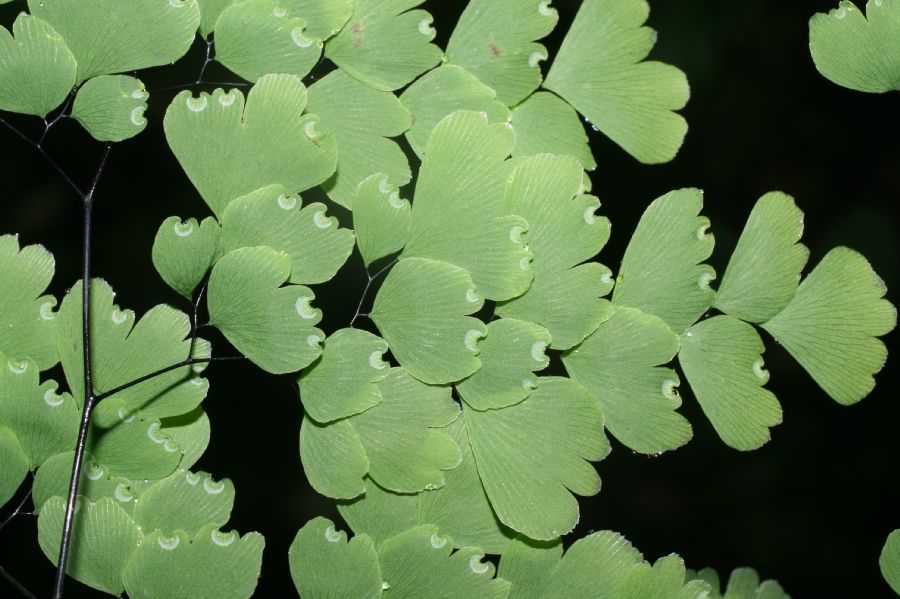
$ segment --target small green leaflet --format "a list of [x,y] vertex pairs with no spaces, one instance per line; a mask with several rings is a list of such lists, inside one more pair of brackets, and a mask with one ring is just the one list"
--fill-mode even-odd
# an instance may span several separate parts
[[174,290],[187,299],[191,299],[195,289],[204,278],[212,265],[222,254],[220,238],[221,230],[217,221],[209,216],[199,223],[194,217],[183,221],[178,217],[170,216],[162,223],[155,237],[152,249],[152,260],[157,271],[165,282]]
[[94,455],[97,463],[108,469],[111,474],[134,480],[141,479],[160,479],[169,475],[178,467],[182,454],[180,448],[162,428],[159,420],[138,420],[134,416],[107,429],[93,429],[94,434],[89,440],[87,449]]
[[661,366],[670,362],[679,349],[679,339],[660,318],[629,308],[616,308],[612,316],[581,344],[563,355],[563,362],[570,376],[592,391],[600,401],[607,429],[620,441],[634,451],[649,454],[654,454],[680,447],[689,441],[692,435],[691,425],[675,410],[682,404],[677,389],[680,380],[674,371]]
[[317,422],[326,423],[360,413],[380,403],[382,398],[378,383],[389,374],[389,364],[381,358],[388,349],[387,343],[375,335],[359,329],[345,328],[334,333],[325,340],[322,356],[302,373],[298,381],[300,395],[306,413]]
[[[44,117],[66,99],[75,84],[76,62],[61,36],[47,23],[41,19],[23,12],[19,14],[12,26],[12,35],[5,27],[0,27],[0,110],[29,114]],[[41,73],[38,78],[34,73]]]
[[443,119],[432,132],[419,173],[412,210],[410,239],[402,256],[427,258],[443,261],[465,269],[472,275],[478,293],[488,299],[503,300],[520,295],[528,289],[532,280],[531,253],[526,247],[523,236],[530,224],[503,207],[503,194],[508,177],[506,160],[514,144],[515,136],[509,124],[489,124],[485,115],[469,111],[458,111]]
[[701,580],[707,582],[711,591],[709,599],[790,599],[789,595],[785,593],[779,583],[773,580],[767,580],[760,583],[758,574],[752,568],[737,568],[731,573],[724,593],[720,592],[719,577],[715,571],[707,568],[694,575],[696,580]]
[[699,215],[703,202],[703,192],[698,189],[683,189],[670,192],[651,203],[645,211],[626,249],[611,300],[617,305],[633,307],[661,318],[675,333],[680,333],[696,321],[711,306],[716,293],[709,285],[716,278],[712,267],[701,263],[711,255],[714,244],[714,236],[707,232],[710,220]]
[[487,324],[487,336],[479,344],[482,368],[455,386],[461,397],[469,406],[479,410],[504,408],[524,400],[538,384],[538,379],[531,373],[548,367],[550,362],[544,352],[551,342],[550,333],[540,325],[508,318],[502,318]]
[[219,329],[238,351],[267,372],[278,374],[298,371],[308,365],[321,354],[320,344],[324,339],[324,334],[314,326],[322,319],[322,312],[310,305],[315,296],[308,287],[297,285],[282,286],[289,279],[291,271],[291,257],[268,247],[248,247],[234,250],[222,257],[214,266],[208,282],[208,307],[211,325]]
[[412,125],[406,133],[406,137],[416,154],[422,159],[431,133],[440,121],[457,110],[470,110],[484,113],[490,123],[504,123],[510,120],[510,112],[504,104],[496,99],[496,92],[479,81],[475,76],[458,66],[446,64],[428,72],[408,87],[399,98],[412,115]]
[[345,533],[336,529],[330,520],[319,517],[306,523],[298,532],[289,549],[288,556],[292,579],[301,597],[315,599],[350,597],[357,599],[378,599],[382,597],[382,579],[378,556],[371,538],[366,535],[357,535],[348,542]]
[[888,536],[879,558],[879,564],[881,572],[885,580],[896,594],[900,595],[900,530],[895,530]]
[[336,218],[327,216],[325,204],[314,203],[302,208],[300,196],[287,194],[281,185],[269,185],[232,201],[226,209],[222,218],[222,246],[225,253],[243,247],[266,246],[289,255],[291,260],[289,283],[304,284],[315,284],[330,280],[347,260],[354,246],[354,235],[351,230],[340,228]]
[[441,597],[448,599],[506,599],[509,595],[510,585],[507,581],[494,578],[495,568],[490,562],[482,562],[483,552],[476,548],[463,548],[453,552],[453,542],[432,525],[424,525],[403,532],[385,541],[379,551],[379,556],[385,591],[382,595],[387,599],[419,599],[433,595],[436,589],[440,589]]
[[584,0],[545,80],[544,87],[560,95],[592,123],[635,158],[644,163],[660,163],[672,160],[681,145],[687,130],[686,120],[674,112],[686,106],[689,95],[689,87],[684,73],[670,65],[653,61],[644,61],[656,41],[656,32],[643,26],[650,12],[646,0]]
[[[165,133],[170,147],[191,181],[217,217],[221,217],[231,200],[270,184],[281,184],[290,195],[322,183],[334,173],[337,159],[336,141],[332,135],[320,130],[318,116],[302,114],[306,104],[306,89],[296,76],[281,74],[263,76],[249,92],[245,107],[243,94],[235,89],[225,92],[220,89],[194,97],[189,90],[179,93],[168,107],[164,120]],[[266,161],[257,160],[265,155]]]
[[388,176],[383,174],[375,174],[360,183],[356,190],[353,202],[353,225],[356,236],[356,241],[363,259],[367,267],[373,262],[401,250],[409,238],[411,206],[408,201],[400,197],[399,190],[389,183]]
[[196,0],[131,0],[127,2],[110,2],[106,0],[28,0],[29,12],[51,24],[62,36],[77,61],[77,82],[81,83],[96,75],[118,73],[171,63],[179,59],[188,51],[200,23],[200,12]]
[[309,110],[319,115],[325,127],[334,132],[338,151],[337,170],[333,177],[323,184],[323,188],[332,200],[348,208],[353,208],[353,200],[358,185],[369,176],[379,172],[387,175],[390,184],[401,187],[410,181],[411,173],[407,158],[399,145],[388,138],[397,137],[409,129],[411,122],[410,113],[392,93],[371,88],[338,69],[330,73],[309,88]]
[[0,508],[13,497],[29,471],[29,464],[28,459],[19,443],[15,434],[11,430],[0,424]]
[[[191,345],[189,338],[190,324],[185,314],[166,305],[155,306],[136,323],[132,310],[121,310],[114,302],[115,294],[105,281],[94,279],[91,286],[91,311],[93,359],[93,383],[95,392],[101,394],[142,376],[177,363],[189,357]],[[160,418],[179,415],[194,409],[206,396],[209,384],[196,374],[198,369],[185,366],[129,388],[101,402],[94,413],[94,422],[102,426],[110,426],[140,411],[142,418]],[[81,284],[79,280],[63,300],[59,311],[58,334],[59,350],[63,368],[72,393],[79,406],[83,405],[82,327]],[[209,345],[197,343],[195,356],[209,356]]]
[[[397,494],[383,489],[367,477],[365,481],[364,494],[351,501],[338,503],[337,507],[341,516],[356,534],[365,534],[372,538],[378,548],[388,538],[421,524],[417,507],[420,494]],[[462,465],[446,473],[448,480]]]
[[135,522],[145,531],[159,530],[162,534],[171,535],[177,530],[183,530],[189,535],[195,535],[204,525],[211,524],[222,526],[228,521],[234,501],[234,487],[230,480],[214,481],[210,475],[204,472],[194,473],[180,468],[169,476],[144,490],[135,505],[132,516]]
[[[135,495],[133,488],[133,481],[110,473],[109,469],[97,464],[91,452],[85,452],[78,493],[79,497],[94,502],[104,497],[115,499],[119,506],[130,515],[133,511]],[[37,471],[32,489],[32,494],[36,513],[39,513],[43,505],[52,497],[59,497],[63,499],[67,496],[72,470],[74,452],[70,451],[57,454],[45,461]]]
[[200,35],[204,38],[208,38],[210,33],[214,31],[216,22],[221,12],[236,0],[196,0],[200,10],[201,18],[199,29]]
[[862,14],[853,2],[841,0],[838,7],[827,14],[819,13],[811,18],[809,24],[809,47],[815,66],[822,75],[838,85],[863,92],[880,93],[900,89],[900,0],[870,0],[866,5],[866,16]]
[[299,437],[299,451],[304,471],[311,486],[322,495],[336,499],[353,499],[366,491],[363,479],[369,468],[369,462],[364,448],[350,422],[346,419],[326,424],[318,424],[308,416],[304,414]]
[[488,334],[485,326],[479,319],[466,315],[478,312],[485,301],[475,293],[475,286],[470,275],[462,269],[440,261],[418,258],[402,259],[393,267],[378,292],[370,316],[389,345],[393,356],[410,374],[427,383],[442,384],[462,379],[481,368],[481,362],[477,357],[478,339]]
[[285,73],[303,77],[315,66],[321,54],[322,41],[307,35],[305,31],[306,23],[301,14],[297,14],[272,0],[239,0],[226,7],[219,16],[215,25],[216,60],[245,80],[254,81],[268,73]]
[[748,322],[761,323],[773,317],[785,307],[796,292],[802,270],[808,260],[809,250],[799,241],[803,231],[803,214],[794,203],[793,198],[779,192],[771,192],[760,198],[753,209],[725,271],[713,305],[724,312]]
[[184,469],[191,468],[200,458],[208,446],[210,438],[210,424],[209,419],[203,410],[198,407],[190,412],[178,416],[161,419],[162,430],[184,451],[179,466]]
[[[66,569],[69,575],[91,587],[115,595],[120,595],[125,589],[122,578],[126,564],[144,539],[140,529],[131,517],[112,498],[99,498],[95,504],[80,497],[76,506],[71,553]],[[38,541],[45,555],[55,566],[58,562],[60,541],[66,507],[64,497],[53,497],[44,504],[38,519]]]
[[69,393],[57,394],[57,382],[50,380],[40,384],[38,366],[31,360],[17,361],[0,354],[0,425],[12,431],[25,455],[30,470],[35,470],[47,459],[58,453],[69,450],[75,445],[80,419],[79,410]]
[[73,105],[72,116],[96,139],[101,141],[118,142],[133,137],[145,129],[148,120],[144,117],[149,95],[141,81],[133,77],[122,75],[100,75],[85,82],[79,89]]
[[356,0],[354,12],[349,21],[337,35],[327,43],[324,55],[353,77],[375,89],[390,91],[403,87],[438,63],[443,55],[439,47],[430,43],[435,37],[431,15],[423,10],[410,10],[421,4],[424,0]]
[[312,37],[325,40],[338,33],[353,13],[355,0],[283,0],[282,4],[294,14],[300,15],[306,22],[306,34]]
[[875,385],[873,375],[883,367],[887,356],[886,346],[877,337],[887,334],[896,326],[896,308],[883,297],[886,291],[885,285],[865,258],[849,248],[839,247],[830,251],[801,283],[796,294],[784,310],[762,325],[804,368],[836,402],[846,405],[855,403],[867,395]]
[[446,60],[450,63],[462,66],[487,85],[496,90],[498,99],[510,107],[518,104],[541,84],[540,62],[548,58],[546,47],[533,42],[550,34],[558,22],[558,13],[549,0],[472,0],[467,5],[458,22],[448,43]]
[[54,257],[41,245],[31,245],[20,249],[17,236],[3,235],[0,239],[0,278],[4,283],[0,289],[0,353],[4,353],[9,357],[19,359],[27,357],[35,361],[41,370],[47,370],[59,361],[56,338],[56,314],[53,310],[57,300],[51,295],[42,295],[51,281],[55,268]]
[[781,422],[781,407],[775,395],[762,387],[768,380],[770,374],[764,369],[762,355],[764,345],[754,327],[731,316],[721,315],[699,322],[680,336],[679,362],[698,401],[722,440],[733,448],[746,451],[759,448],[771,438],[769,428]]
[[699,580],[686,580],[686,570],[683,560],[675,554],[658,559],[652,566],[646,562],[638,564],[629,570],[616,594],[617,599],[708,599],[710,588],[708,584]]
[[600,490],[600,479],[589,461],[599,461],[609,453],[609,444],[603,433],[603,417],[599,403],[584,387],[569,379],[550,377],[541,379],[537,387],[527,399],[513,406],[497,410],[477,411],[465,406],[463,411],[474,456],[484,488],[493,508],[501,522],[533,539],[550,540],[571,532],[578,520],[578,505],[572,493],[583,496],[594,495]]
[[541,153],[573,156],[578,159],[584,169],[593,170],[597,166],[589,146],[587,135],[577,113],[568,103],[551,92],[540,91],[533,94],[511,111],[511,122],[516,133],[516,143],[512,152],[512,156],[530,156]]
[[260,572],[264,541],[259,533],[249,533],[241,537],[236,531],[220,532],[214,523],[200,529],[192,538],[180,530],[169,538],[157,531],[147,535],[126,566],[123,577],[126,592],[131,599],[156,599],[163,596],[169,599],[249,599],[256,587]]

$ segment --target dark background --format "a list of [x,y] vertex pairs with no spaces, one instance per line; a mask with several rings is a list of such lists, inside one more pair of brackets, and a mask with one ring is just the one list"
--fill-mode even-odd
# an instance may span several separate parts
[[[673,163],[643,167],[600,134],[591,135],[598,166],[593,186],[613,224],[613,239],[599,258],[614,269],[645,205],[668,190],[689,186],[703,187],[718,246],[711,262],[720,274],[754,201],[767,190],[781,190],[794,195],[805,214],[812,266],[834,245],[847,245],[865,254],[885,281],[895,302],[898,283],[897,217],[900,114],[900,96],[861,94],[834,85],[816,73],[808,52],[807,21],[813,13],[835,7],[835,0],[726,2],[693,0],[656,0],[648,23],[661,33],[651,57],[674,64],[688,73],[693,97],[683,113],[691,126],[684,146]],[[724,578],[735,566],[750,565],[797,597],[892,597],[877,568],[878,555],[888,532],[900,526],[900,452],[897,448],[896,354],[877,378],[877,390],[857,406],[842,408],[829,399],[787,354],[768,339],[767,366],[772,374],[769,386],[783,402],[784,422],[763,449],[745,454],[724,447],[687,392],[682,410],[694,425],[695,439],[684,448],[656,459],[635,455],[615,441],[613,453],[597,466],[605,485],[599,496],[581,499],[582,521],[576,536],[600,529],[619,530],[652,560],[675,551],[692,567],[714,566]],[[204,405],[213,423],[210,448],[197,467],[232,479],[239,491],[229,528],[263,531],[268,542],[257,597],[292,596],[285,552],[298,527],[316,515],[339,518],[333,505],[310,491],[300,466],[296,444],[302,410],[292,378],[268,376],[249,364],[229,363],[210,367],[211,393]],[[157,226],[167,215],[204,216],[209,213],[165,145],[160,120],[172,93],[152,94],[147,131],[114,148],[97,195],[94,269],[117,289],[119,303],[140,313],[162,301],[188,309],[157,277],[149,257]],[[34,149],[0,126],[1,232],[20,232],[22,244],[43,243],[57,256],[57,274],[51,290],[59,296],[79,277],[80,204]],[[20,516],[0,536],[0,563],[41,598],[50,595],[52,568],[37,547],[34,518]],[[81,185],[89,182],[102,149],[72,122],[63,122],[49,134],[48,150]],[[317,305],[327,313],[322,327],[329,332],[348,323],[366,278],[355,255],[335,282],[317,287]],[[150,90],[194,79],[205,49],[198,43],[178,67],[148,70],[141,75]],[[429,2],[442,45],[464,2]],[[556,0],[562,23],[547,45],[553,52],[578,6],[575,0]],[[67,597],[99,596],[76,582],[69,583]],[[22,2],[0,8],[2,23],[8,27]],[[31,120],[12,119],[31,133],[39,131]],[[0,578],[0,597],[17,594]],[[221,80],[237,80],[219,68],[210,75]],[[893,351],[897,334],[884,338]]]

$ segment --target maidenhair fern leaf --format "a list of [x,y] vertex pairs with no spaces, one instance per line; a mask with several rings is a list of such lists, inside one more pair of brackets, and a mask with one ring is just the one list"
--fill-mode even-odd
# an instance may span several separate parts
[[472,278],[465,270],[440,261],[417,258],[407,258],[399,261],[389,273],[378,292],[370,316],[389,345],[393,356],[412,375],[427,383],[442,384],[459,380],[478,370],[482,366],[478,357],[478,339],[488,334],[485,325],[478,319],[467,315],[477,312],[483,305],[483,299],[476,294]]
[[750,450],[759,448],[771,438],[769,428],[781,423],[781,407],[775,395],[762,387],[768,380],[769,374],[763,367],[762,353],[764,345],[754,327],[730,316],[721,315],[699,322],[680,336],[679,362],[702,409],[724,442],[735,449]]
[[785,593],[779,583],[773,580],[767,580],[760,583],[758,574],[752,568],[736,568],[730,575],[724,594],[720,591],[719,578],[715,571],[706,568],[697,574],[695,578],[707,581],[710,586],[710,599],[790,599],[789,595]]
[[141,528],[147,531],[158,530],[163,534],[169,536],[177,530],[183,530],[190,536],[196,535],[200,528],[208,524],[223,526],[229,519],[234,500],[234,486],[230,480],[214,481],[210,475],[204,472],[194,473],[180,468],[171,475],[151,486],[141,493],[139,500],[135,505],[132,517]]
[[563,355],[563,362],[569,374],[593,392],[600,401],[606,426],[617,439],[633,450],[643,453],[654,454],[680,447],[689,441],[692,435],[691,425],[675,410],[682,404],[677,389],[679,378],[673,370],[661,366],[672,360],[679,348],[679,339],[664,322],[657,317],[629,308],[617,308],[612,316],[581,344]]
[[236,0],[196,0],[200,10],[201,18],[199,28],[200,35],[205,38],[208,38],[210,33],[214,31],[217,20],[222,11]]
[[161,427],[159,420],[141,420],[133,417],[106,429],[94,429],[95,433],[88,447],[98,463],[107,468],[111,474],[130,479],[161,479],[172,473],[179,465],[182,454],[180,448]]
[[29,12],[51,24],[62,36],[77,61],[77,81],[81,83],[96,75],[118,73],[171,63],[180,58],[188,51],[200,23],[200,11],[196,0],[132,0],[126,3],[103,0],[81,0],[77,3],[66,0],[28,0]]
[[324,182],[334,173],[337,159],[336,141],[332,135],[320,130],[318,116],[302,114],[306,104],[306,89],[296,76],[281,74],[263,76],[249,92],[245,107],[243,94],[239,90],[204,92],[195,98],[188,90],[178,94],[167,109],[164,121],[164,128],[169,145],[191,181],[217,217],[221,217],[230,200],[270,184],[281,184],[288,194],[294,194]]
[[157,271],[165,282],[174,290],[184,297],[190,299],[195,289],[205,277],[212,265],[221,255],[221,229],[217,221],[210,216],[198,223],[194,217],[183,221],[178,217],[173,216],[166,219],[161,225],[155,237],[152,249],[152,260]]
[[131,599],[155,599],[159,597],[170,599],[247,599],[252,596],[260,573],[264,539],[259,533],[248,533],[242,537],[235,531],[221,533],[216,525],[212,524],[200,529],[193,538],[179,530],[170,538],[157,531],[147,535],[126,566],[123,577],[126,592]]
[[900,595],[900,530],[895,530],[888,536],[879,558],[879,564],[881,572],[885,580],[896,594]]
[[[113,499],[126,513],[131,514],[134,507],[135,494],[132,490],[132,480],[110,473],[109,469],[98,464],[90,452],[85,452],[78,491],[80,498],[93,502],[105,497]],[[40,512],[44,504],[52,497],[65,498],[68,493],[73,463],[74,451],[68,451],[55,455],[44,462],[37,471],[32,488],[32,495],[36,513]]]
[[29,471],[29,461],[16,436],[10,429],[0,424],[0,508],[12,498],[21,484],[25,479]]
[[541,599],[552,578],[553,571],[560,561],[563,555],[563,545],[560,539],[548,542],[539,542],[528,539],[520,535],[507,544],[503,550],[498,569],[498,576],[512,583],[510,599]]
[[457,390],[462,398],[470,407],[481,410],[503,408],[524,400],[538,384],[538,379],[531,373],[546,368],[549,364],[549,358],[543,353],[551,342],[550,333],[540,325],[508,318],[502,318],[487,324],[487,336],[479,344],[482,368],[456,385]]
[[497,98],[509,106],[517,105],[541,84],[540,62],[548,58],[546,47],[534,42],[552,33],[559,16],[549,0],[537,2],[533,0],[473,0],[468,3],[455,28],[447,46],[447,61],[465,68],[497,92]]
[[12,33],[0,26],[0,110],[4,110],[44,117],[63,102],[74,86],[76,77],[76,61],[65,42],[52,26],[41,19],[22,12],[12,25]]
[[642,62],[656,42],[656,33],[644,25],[649,13],[649,6],[645,0],[584,0],[545,80],[544,86],[560,95],[597,127],[635,158],[644,163],[658,163],[670,161],[677,152],[687,131],[687,122],[673,111],[684,108],[689,96],[689,87],[684,74],[673,66],[653,61]]
[[289,549],[288,556],[292,578],[301,598],[319,599],[349,597],[356,599],[380,599],[382,595],[382,579],[378,557],[372,539],[366,535],[357,535],[348,542],[345,533],[336,529],[334,523],[327,519],[319,517],[306,523],[298,532]]
[[346,419],[326,424],[317,423],[305,414],[300,429],[299,444],[300,456],[305,474],[310,485],[320,494],[337,499],[353,499],[366,491],[363,479],[369,469],[369,463],[365,449],[350,422]]
[[421,4],[424,0],[356,0],[353,14],[342,30],[326,44],[324,55],[353,77],[376,89],[389,91],[401,88],[438,63],[442,55],[440,48],[430,42],[435,38],[431,15],[423,10],[410,10]]
[[353,13],[354,5],[354,0],[282,0],[282,5],[288,8],[292,13],[302,17],[306,22],[305,34],[324,41],[339,32]]
[[91,136],[100,141],[118,142],[133,137],[145,129],[148,120],[144,117],[149,95],[141,81],[133,77],[122,75],[102,75],[90,79],[79,88],[73,106],[71,116],[83,126]]
[[306,35],[306,23],[301,14],[297,14],[273,0],[239,0],[223,9],[215,24],[216,59],[227,68],[246,80],[253,81],[268,73],[285,73],[303,77],[313,68],[319,59],[322,49],[322,40]]
[[298,381],[299,391],[306,413],[319,423],[326,423],[360,413],[379,404],[382,398],[378,383],[389,374],[389,364],[381,358],[388,349],[387,342],[372,334],[355,328],[345,328],[334,333],[325,340],[322,356],[302,373]]
[[8,359],[0,352],[0,426],[5,426],[14,433],[26,457],[30,469],[34,470],[51,456],[70,449],[74,446],[78,431],[79,411],[72,397],[67,393],[57,394],[57,382],[49,380],[40,385],[37,365],[33,361]]
[[313,203],[301,209],[301,199],[296,195],[289,195],[281,185],[269,185],[232,201],[226,209],[222,218],[223,233],[222,238],[223,252],[228,252],[243,247],[266,246],[290,256],[291,264],[289,282],[299,284],[315,284],[330,280],[347,260],[353,248],[354,242],[353,232],[339,227],[337,219],[326,214],[326,205],[319,203]]
[[652,566],[646,562],[638,564],[629,570],[616,594],[617,599],[708,599],[710,589],[708,584],[699,580],[686,580],[686,570],[683,560],[674,554],[658,559]]
[[42,296],[53,276],[55,267],[54,257],[41,245],[26,246],[20,249],[17,236],[3,235],[0,239],[0,278],[3,282],[0,292],[0,352],[14,359],[30,358],[35,361],[41,370],[47,370],[56,364],[59,360],[56,338],[56,314],[53,310],[57,300],[49,295]]
[[699,215],[703,201],[703,192],[697,189],[681,189],[667,194],[657,199],[645,210],[625,252],[612,298],[614,304],[636,308],[659,317],[676,333],[680,333],[696,321],[712,304],[716,293],[709,285],[716,275],[711,267],[701,263],[711,255],[714,243],[713,235],[707,232],[710,220]]
[[[80,497],[74,519],[71,554],[66,569],[68,574],[88,586],[115,595],[120,595],[126,589],[121,579],[127,563],[144,539],[140,529],[134,521],[112,498],[101,498],[95,504]],[[55,566],[58,562],[60,538],[62,534],[66,503],[62,497],[53,497],[43,505],[38,520],[38,541],[45,555]]]
[[[341,516],[356,534],[365,534],[372,538],[377,548],[387,539],[409,529],[421,524],[417,508],[420,494],[399,494],[385,490],[367,477],[365,481],[364,494],[349,502],[339,502],[337,507]],[[446,472],[445,476],[448,482],[461,466]],[[436,490],[427,493],[440,492]],[[465,449],[460,446],[463,453]]]
[[530,289],[523,295],[498,306],[498,313],[503,316],[539,323],[550,331],[553,349],[565,349],[576,345],[597,328],[610,314],[609,302],[599,298],[607,294],[612,286],[611,273],[606,267],[596,263],[578,264],[597,254],[609,238],[610,221],[594,214],[600,202],[592,196],[582,195],[582,165],[572,157],[540,155],[518,160],[510,176],[504,199],[504,211],[523,216],[529,224],[526,240],[534,255],[533,264],[535,279]]
[[597,167],[589,145],[587,135],[577,113],[568,103],[552,93],[541,91],[533,94],[511,111],[511,122],[516,133],[516,143],[512,152],[512,156],[529,156],[544,153],[573,156],[578,159],[584,169],[591,170]]
[[438,589],[441,597],[448,599],[469,599],[475,597],[482,599],[506,599],[509,595],[510,585],[507,581],[494,578],[495,568],[490,562],[482,562],[483,552],[475,548],[465,548],[452,552],[453,544],[450,539],[439,534],[437,527],[430,525],[423,525],[404,532],[386,541],[378,552],[385,589],[383,596],[387,599],[416,599],[433,595]]
[[885,285],[863,256],[845,247],[839,247],[830,251],[801,283],[796,294],[784,310],[762,325],[807,371],[834,400],[845,405],[857,402],[871,391],[875,383],[873,376],[884,364],[887,354],[885,344],[876,338],[889,332],[896,326],[896,308],[883,297],[886,291]]
[[371,88],[338,69],[327,75],[309,88],[309,110],[319,116],[326,127],[334,133],[338,150],[337,172],[322,187],[332,200],[351,209],[357,186],[373,173],[385,173],[391,185],[402,186],[409,182],[411,174],[407,158],[399,145],[388,138],[399,136],[410,128],[411,114],[392,93]]
[[473,75],[461,67],[453,65],[444,65],[422,76],[406,89],[399,99],[412,115],[412,125],[406,133],[406,137],[413,149],[419,157],[423,157],[430,135],[438,123],[456,110],[467,110],[483,112],[490,123],[504,123],[510,120],[510,112],[504,104],[496,99],[496,91],[482,83]]
[[181,448],[183,453],[179,466],[184,469],[190,468],[198,461],[205,451],[209,443],[210,437],[210,425],[209,418],[199,406],[192,411],[182,415],[161,419],[161,425],[163,432],[171,438],[173,442]]
[[410,239],[402,256],[440,260],[463,268],[471,274],[478,293],[488,299],[501,300],[521,295],[530,286],[532,279],[531,254],[525,246],[523,235],[529,226],[528,221],[503,208],[503,193],[507,178],[505,160],[514,146],[515,136],[508,124],[489,124],[485,115],[468,111],[457,111],[440,122],[431,134],[419,173],[412,210]]
[[807,261],[809,250],[799,241],[803,231],[803,214],[796,206],[790,196],[777,192],[771,192],[760,198],[754,207],[726,269],[716,296],[714,306],[726,313],[749,322],[759,323],[768,320],[784,308],[796,292],[802,270]]
[[[93,358],[93,388],[98,395],[162,368],[170,366],[188,358],[191,345],[189,338],[190,326],[187,315],[166,305],[159,305],[148,311],[138,323],[132,310],[121,310],[114,303],[115,294],[105,281],[94,279],[91,286],[91,318]],[[185,413],[196,407],[206,396],[208,385],[191,367],[185,366],[129,388],[101,402],[94,413],[94,422],[103,426],[110,426],[140,411],[142,418],[161,418]],[[58,335],[60,358],[72,393],[79,406],[83,405],[82,306],[81,282],[77,282],[63,300],[59,313]],[[201,356],[199,343],[195,355]]]
[[600,460],[609,453],[609,445],[603,433],[603,416],[598,402],[584,387],[569,379],[551,377],[540,380],[537,387],[527,399],[513,406],[497,410],[480,411],[465,407],[463,411],[474,456],[485,491],[497,516],[505,525],[534,539],[550,540],[570,532],[578,521],[578,505],[572,493],[583,496],[596,494],[600,488],[600,479],[590,462]]
[[865,92],[880,93],[900,89],[900,0],[870,0],[866,5],[866,16],[862,14],[853,2],[841,0],[838,7],[827,14],[819,13],[811,18],[809,24],[809,45],[813,60],[819,72],[834,83],[852,89]]
[[326,336],[314,326],[322,319],[322,312],[310,305],[315,296],[308,287],[297,285],[282,286],[289,279],[291,272],[291,257],[268,247],[248,247],[234,250],[221,258],[213,268],[208,285],[208,305],[210,320],[241,353],[267,372],[278,374],[298,371],[308,365],[321,354],[320,344]]
[[411,207],[408,201],[400,197],[399,190],[389,182],[387,174],[375,174],[360,183],[356,190],[353,202],[353,223],[357,244],[366,266],[379,259],[399,251],[405,246],[409,237]]

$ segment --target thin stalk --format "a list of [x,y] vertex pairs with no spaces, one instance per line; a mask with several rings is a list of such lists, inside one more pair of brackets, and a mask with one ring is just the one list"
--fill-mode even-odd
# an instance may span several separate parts
[[195,364],[225,361],[244,360],[245,356],[226,356],[224,357],[196,358],[190,358],[163,368],[143,376],[137,378],[105,392],[95,395],[94,400],[94,405],[107,398],[137,385],[177,369]]
[[0,532],[16,517],[22,513],[22,509],[32,494],[32,490],[30,488],[28,491],[14,510],[4,521],[0,522]]
[[373,275],[369,274],[368,268],[366,268],[367,282],[359,301],[355,312],[349,324],[350,327],[353,327],[357,319],[361,316],[366,316],[360,312],[364,302],[369,292],[373,282],[379,278],[398,262],[398,258],[395,258],[389,263]]
[[25,597],[28,599],[37,599],[36,596],[20,583],[0,565],[0,575],[4,578],[18,591]]
[[107,144],[89,190],[83,197],[82,288],[82,320],[84,399],[83,412],[78,435],[68,493],[53,594],[53,599],[61,599],[66,575],[66,568],[69,556],[76,499],[90,422],[95,402],[92,375],[90,322],[91,260],[92,215],[94,198],[98,183],[109,156],[111,145]]

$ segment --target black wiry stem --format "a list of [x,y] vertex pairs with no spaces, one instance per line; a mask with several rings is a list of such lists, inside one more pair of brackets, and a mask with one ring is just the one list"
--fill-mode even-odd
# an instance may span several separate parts
[[83,412],[76,447],[69,487],[53,595],[54,599],[61,599],[66,575],[66,567],[69,555],[76,498],[91,416],[95,403],[92,375],[91,358],[90,313],[90,297],[91,285],[90,280],[92,217],[93,201],[99,180],[109,157],[111,145],[107,144],[89,190],[83,197],[82,307],[83,376],[84,380],[84,399]]
[[[84,198],[85,194],[80,188],[48,153],[43,147],[40,142],[36,142],[30,138],[0,116],[0,124],[4,125],[19,137],[38,151],[48,163],[80,198]],[[43,141],[43,135],[40,140]]]
[[373,282],[379,278],[397,263],[398,259],[396,258],[389,263],[373,275],[369,274],[368,268],[366,268],[367,282],[359,301],[355,312],[349,324],[352,328],[357,319],[362,316],[361,309]]
[[142,376],[105,392],[95,395],[94,400],[94,406],[102,400],[142,383],[177,369],[196,364],[226,361],[246,360],[245,356],[225,356],[223,357],[197,358],[189,358],[182,361],[165,367],[158,370]]
[[33,490],[29,489],[28,491],[14,510],[0,525],[0,532],[16,517],[22,513],[21,511],[25,504],[31,496]]
[[32,593],[10,574],[0,565],[0,575],[4,578],[18,591],[25,597],[28,599],[37,599],[35,595]]

